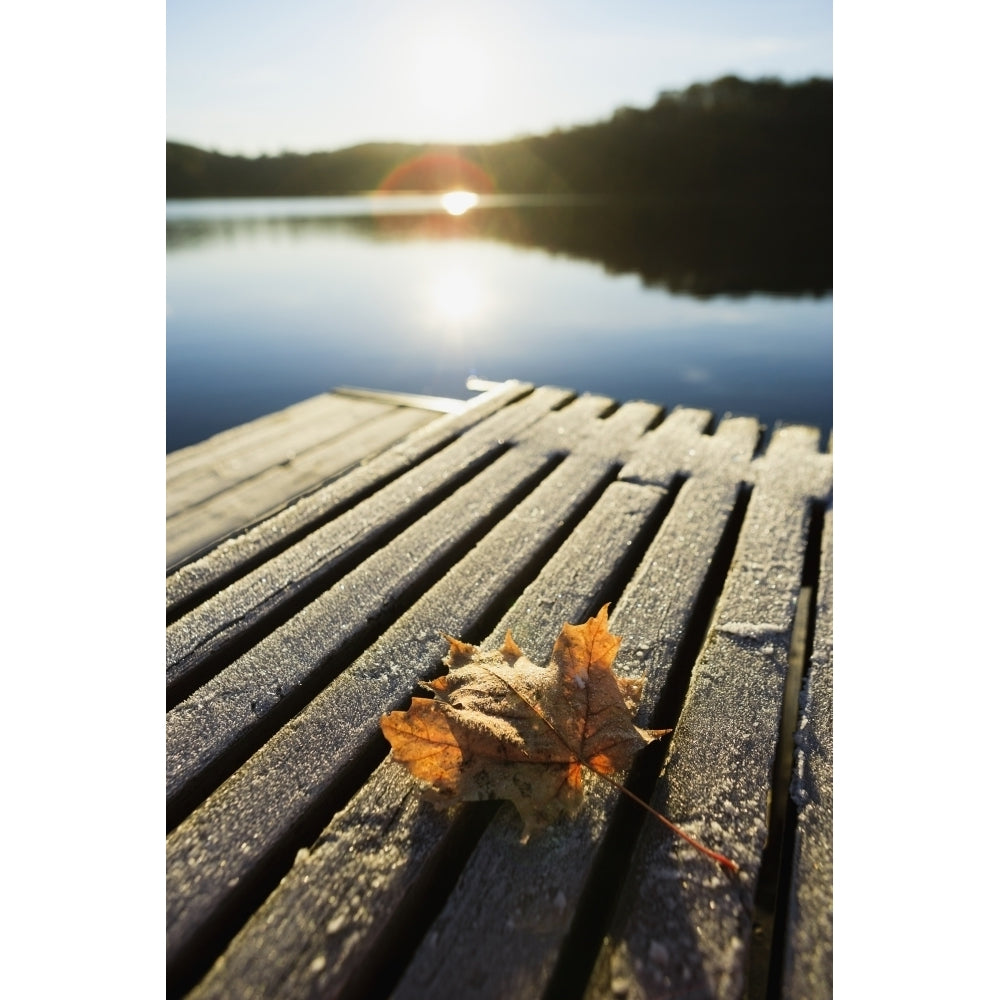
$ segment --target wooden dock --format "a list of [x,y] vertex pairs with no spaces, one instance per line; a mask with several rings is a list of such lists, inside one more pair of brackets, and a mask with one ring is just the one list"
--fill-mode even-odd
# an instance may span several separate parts
[[290,501],[349,469],[442,414],[459,410],[465,405],[459,400],[343,388],[315,397],[217,435],[204,442],[167,454],[166,558],[168,570],[235,531],[240,530],[287,505]]
[[[812,427],[779,427],[766,440],[756,420],[608,399],[511,381],[441,415],[424,408],[329,394],[168,457],[167,652],[167,975],[169,996],[408,998],[831,998],[832,994],[832,457]],[[563,622],[580,623],[611,602],[611,631],[623,637],[614,670],[646,680],[635,724],[674,731],[639,754],[626,786],[738,866],[733,876],[665,829],[616,790],[593,780],[581,812],[521,842],[522,823],[511,803],[478,802],[440,812],[424,800],[415,778],[388,757],[380,716],[407,707],[422,681],[444,673],[445,633],[491,649],[510,631],[527,656],[544,664]]]

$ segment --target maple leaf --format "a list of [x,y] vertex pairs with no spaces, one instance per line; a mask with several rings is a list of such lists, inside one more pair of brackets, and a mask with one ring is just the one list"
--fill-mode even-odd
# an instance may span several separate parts
[[550,663],[541,668],[526,657],[508,633],[502,648],[488,652],[446,635],[450,649],[444,661],[450,672],[426,685],[434,692],[435,698],[414,698],[407,712],[396,711],[381,718],[382,731],[391,744],[393,758],[429,785],[428,796],[442,806],[458,800],[509,799],[514,803],[525,823],[525,838],[537,828],[578,810],[583,798],[582,772],[585,768],[604,776],[625,770],[640,749],[669,730],[644,730],[632,724],[644,680],[617,678],[611,669],[622,638],[609,633],[607,605],[582,625],[565,624],[554,645]]
[[670,731],[641,729],[632,722],[645,681],[618,677],[611,670],[622,639],[608,632],[608,604],[581,626],[565,623],[556,640],[549,664],[543,668],[528,660],[508,632],[501,648],[487,652],[445,634],[450,649],[443,661],[449,673],[424,685],[434,692],[434,698],[413,698],[409,709],[382,716],[381,727],[392,748],[392,757],[427,785],[427,796],[443,807],[460,800],[509,799],[515,804],[525,824],[524,841],[537,828],[578,810],[583,798],[582,771],[588,769],[609,783],[698,850],[735,874],[739,868],[732,860],[698,842],[610,775],[628,768],[638,750]]

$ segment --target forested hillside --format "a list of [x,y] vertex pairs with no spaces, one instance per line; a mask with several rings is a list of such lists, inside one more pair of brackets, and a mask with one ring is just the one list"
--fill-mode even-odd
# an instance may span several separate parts
[[395,190],[438,190],[455,187],[503,193],[568,193],[655,198],[687,203],[705,200],[809,202],[818,207],[832,202],[832,81],[817,79],[791,85],[775,80],[745,81],[731,76],[676,92],[664,92],[649,109],[621,108],[608,120],[538,136],[479,146],[426,146],[392,143],[371,143],[336,151],[256,157],[231,156],[173,142],[167,142],[167,197],[338,195],[388,188]]

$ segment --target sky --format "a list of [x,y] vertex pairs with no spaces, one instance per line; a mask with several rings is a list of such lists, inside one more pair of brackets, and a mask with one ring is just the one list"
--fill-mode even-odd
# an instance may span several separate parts
[[833,74],[833,0],[505,0],[166,0],[166,62],[167,138],[225,152],[252,155],[337,149],[368,141],[489,142],[600,120],[621,106],[648,107],[663,92],[732,73],[750,79],[769,75],[790,81]]

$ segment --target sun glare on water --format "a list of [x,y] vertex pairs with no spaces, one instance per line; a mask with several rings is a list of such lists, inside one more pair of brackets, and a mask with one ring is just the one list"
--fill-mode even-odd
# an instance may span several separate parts
[[441,196],[442,205],[449,214],[455,216],[461,216],[477,204],[479,200],[478,195],[472,192],[462,190],[448,191]]
[[452,265],[444,268],[435,275],[430,285],[432,312],[436,319],[449,327],[464,326],[479,319],[484,313],[484,292],[481,281],[475,272],[462,265]]

